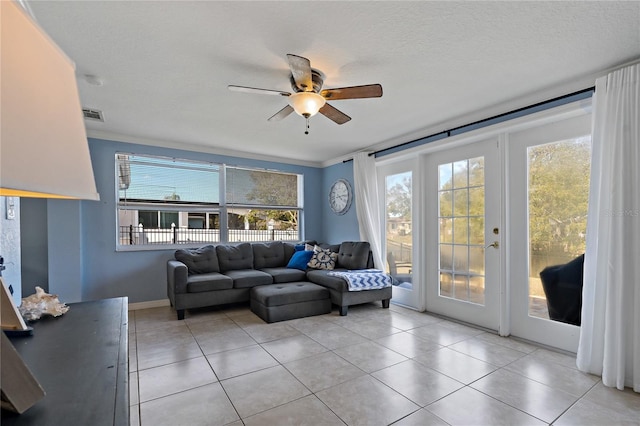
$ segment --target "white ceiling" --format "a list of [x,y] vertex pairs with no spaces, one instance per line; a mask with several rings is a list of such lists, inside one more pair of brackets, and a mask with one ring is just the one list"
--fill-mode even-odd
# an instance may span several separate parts
[[[276,158],[303,164],[325,165],[363,149],[386,147],[587,87],[606,70],[640,58],[640,2],[349,2],[75,1],[27,1],[38,22],[76,64],[82,106],[103,110],[105,123],[86,121],[89,136],[203,151]],[[231,84],[290,91],[286,53],[304,56],[326,75],[324,88],[380,83],[384,91],[383,98],[332,101],[332,105],[353,118],[341,127],[321,115],[311,118],[311,134],[304,135],[305,119],[294,114],[277,123],[266,120],[286,105],[286,98],[231,92],[226,87]],[[105,84],[95,87],[82,78],[86,74],[97,75]]]

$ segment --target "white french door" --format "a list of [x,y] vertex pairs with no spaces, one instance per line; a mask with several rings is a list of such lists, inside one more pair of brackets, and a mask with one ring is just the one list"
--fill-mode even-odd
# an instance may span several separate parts
[[509,247],[508,252],[511,328],[512,335],[573,352],[577,351],[580,330],[577,325],[580,311],[581,287],[569,289],[567,282],[547,283],[550,294],[546,293],[540,274],[546,267],[565,264],[584,253],[586,228],[590,164],[591,114],[585,114],[510,134],[507,149],[508,166],[507,171],[509,186],[508,195]]
[[426,306],[429,311],[498,331],[500,324],[501,303],[500,299],[502,238],[501,221],[501,160],[498,137],[429,154],[425,159],[425,231],[424,251],[426,258],[425,278],[426,282]]
[[417,184],[420,180],[416,174],[416,160],[412,159],[382,166],[378,169],[379,183],[381,190],[384,215],[384,245],[383,250],[386,266],[386,272],[393,278],[393,289],[392,302],[423,311],[425,307],[423,303],[423,291],[418,279],[420,275],[419,264],[413,261],[417,251],[416,238],[419,233],[418,223],[414,218],[418,201],[416,196]]
[[[577,351],[581,306],[580,261],[585,245],[591,151],[591,117],[589,101],[580,101],[556,109],[538,113],[500,129],[492,129],[483,136],[479,133],[467,139],[452,140],[449,149],[446,144],[428,146],[422,153],[388,165],[380,165],[380,185],[383,200],[387,270],[394,278],[393,301],[498,331],[502,335],[511,335],[572,352]],[[572,274],[566,272],[570,269],[556,267],[571,264]],[[411,247],[411,258],[405,250],[409,243]]]

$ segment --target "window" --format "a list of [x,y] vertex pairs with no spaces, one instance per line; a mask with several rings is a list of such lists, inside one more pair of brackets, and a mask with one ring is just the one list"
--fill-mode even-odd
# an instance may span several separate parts
[[288,173],[247,169],[232,167],[226,167],[226,194],[228,230],[228,241],[246,241],[299,240],[299,217],[302,205],[301,187],[302,176]]
[[385,216],[386,228],[386,251],[387,271],[392,277],[394,286],[409,290],[413,290],[412,261],[413,246],[412,227],[412,171],[387,175],[385,179],[385,202],[386,212]]
[[116,157],[118,202],[118,248],[129,246],[177,245],[238,241],[300,240],[298,225],[302,209],[302,176],[297,174],[233,167],[217,164],[152,156],[118,153]]
[[143,225],[143,227],[150,228],[158,228],[158,219],[159,211],[138,211],[138,220],[139,224]]
[[485,303],[484,223],[485,181],[484,157],[478,157],[439,165],[439,185],[438,189],[439,203],[439,216],[440,284],[440,296],[481,304]]
[[[528,171],[528,195],[529,255],[529,316],[549,319],[548,304],[540,276],[540,272],[548,266],[561,265],[568,263],[585,252],[587,215],[591,159],[591,136],[586,136],[531,146],[527,147]],[[572,301],[564,301],[562,306],[570,306]]]

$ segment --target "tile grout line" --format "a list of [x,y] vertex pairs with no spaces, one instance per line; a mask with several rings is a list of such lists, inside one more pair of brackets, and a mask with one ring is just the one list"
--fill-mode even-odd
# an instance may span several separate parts
[[[142,421],[140,405],[140,389],[139,370],[138,347],[137,325],[135,311],[131,311],[133,312],[129,312],[129,315],[133,314],[134,328],[135,344],[136,372],[135,370],[136,381],[137,401],[139,401],[135,405],[137,411],[138,417],[138,423],[140,426],[142,425]],[[130,390],[130,384],[129,386],[129,392]],[[131,418],[131,413],[129,415]],[[131,411],[131,405],[130,408]]]
[[[202,349],[199,342],[192,332],[192,335],[203,353],[203,355],[207,361],[214,374],[218,380],[218,382],[224,393],[234,410],[240,422],[244,425],[245,423],[240,415],[238,410],[228,394],[227,390],[218,376],[210,362],[207,356]],[[235,324],[239,326],[232,318],[225,314],[225,318],[229,319]],[[191,329],[189,328],[189,329],[191,333]],[[246,333],[246,331],[242,330]],[[230,422],[233,423],[235,422]]]
[[[364,370],[353,363],[336,352],[336,350],[346,348],[357,345],[358,343],[349,344],[332,349],[330,349],[317,340],[306,334],[314,327],[310,324],[311,329],[300,325],[301,329],[292,324],[283,323],[294,330],[298,333],[292,336],[270,338],[261,343],[252,335],[246,330],[254,324],[249,323],[245,323],[240,319],[242,316],[249,315],[249,310],[246,314],[242,313],[238,315],[230,316],[225,312],[223,318],[229,320],[249,337],[254,343],[258,347],[271,357],[275,361],[276,365],[262,368],[255,371],[260,371],[278,366],[281,367],[309,392],[309,394],[264,410],[258,413],[254,413],[244,419],[240,415],[237,408],[231,399],[221,380],[204,350],[200,340],[195,335],[191,327],[198,322],[192,324],[187,322],[185,324],[190,336],[196,343],[201,354],[205,359],[215,378],[222,388],[225,396],[232,406],[239,421],[243,424],[245,419],[258,415],[265,412],[300,400],[308,396],[312,396],[318,400],[334,415],[342,422],[347,423],[322,400],[317,395],[317,393],[345,383],[352,379],[342,382],[333,384],[327,388],[314,392],[309,388],[291,371],[287,368],[286,363],[279,360],[266,348],[262,346],[288,337],[304,336],[322,347],[326,351],[303,356],[286,362],[301,361],[311,357],[326,353],[330,353],[344,361],[349,365],[359,370],[364,373],[361,377],[369,377],[419,407],[419,408],[394,421],[392,424],[401,421],[423,409],[445,422],[445,420],[430,411],[428,407],[462,389],[469,388],[482,394],[517,411],[539,420],[547,424],[552,424],[557,421],[576,405],[581,401],[585,400],[587,394],[595,388],[602,381],[600,379],[596,381],[585,391],[579,396],[563,390],[529,377],[519,371],[513,371],[507,368],[515,363],[528,357],[535,360],[543,362],[551,363],[556,366],[564,369],[577,370],[566,365],[560,359],[549,356],[544,357],[541,349],[551,350],[547,348],[538,347],[530,352],[526,352],[515,348],[509,345],[503,345],[497,342],[480,338],[482,334],[494,334],[483,331],[482,333],[471,335],[460,341],[453,342],[446,345],[441,345],[436,341],[427,339],[410,332],[423,327],[428,327],[438,323],[428,323],[414,326],[406,329],[394,327],[390,321],[388,323],[396,332],[382,336],[373,337],[369,337],[343,325],[340,319],[335,321],[331,318],[327,318],[327,327],[337,326],[344,330],[362,337],[365,341],[359,343],[371,343],[406,358],[402,360],[370,372]],[[578,398],[567,407],[549,423],[530,413],[501,400],[481,390],[472,387],[473,384],[498,371],[504,371],[510,373],[539,384],[551,390],[562,392]],[[395,335],[405,333],[421,341],[438,344],[441,347],[426,351],[428,352],[436,351],[445,348],[450,349],[459,354],[488,364],[496,368],[496,369],[483,375],[466,384],[448,375],[423,364],[415,359],[415,357],[408,356],[382,344],[378,340]],[[434,400],[423,406],[379,379],[372,375],[377,372],[394,366],[409,360],[416,362],[423,368],[426,368],[460,383],[463,386],[453,391]],[[517,358],[510,361],[503,365],[494,364],[452,347],[461,342],[467,341],[475,339],[487,345],[521,353],[522,355]],[[140,426],[143,426],[141,410],[142,401],[140,399],[140,382],[139,375],[140,369],[138,341],[138,331],[144,332],[162,327],[152,327],[148,330],[137,330],[137,320],[134,310],[133,314],[135,327],[134,331],[135,341],[134,347],[136,351],[136,375],[138,384],[137,388],[138,394],[138,403],[135,404],[138,414]],[[361,315],[354,315],[353,321],[357,322],[362,321],[367,321],[373,309],[357,312]],[[408,322],[412,320],[411,315],[404,315],[394,310],[393,313],[406,318]],[[467,334],[454,328],[444,327],[453,332]],[[226,349],[217,353],[222,353],[243,348]],[[255,372],[253,371],[228,378],[238,377]],[[193,389],[209,385],[211,383],[198,386]],[[187,391],[185,390],[171,394],[174,395]],[[165,365],[173,364],[178,361],[162,364]],[[170,395],[166,395],[149,401],[165,397]],[[148,368],[155,368],[156,366]]]
[[555,418],[551,424],[552,424],[558,420],[573,407],[585,398],[587,394],[599,384],[601,380],[600,380],[596,382],[586,391],[574,402],[568,407],[559,415]]

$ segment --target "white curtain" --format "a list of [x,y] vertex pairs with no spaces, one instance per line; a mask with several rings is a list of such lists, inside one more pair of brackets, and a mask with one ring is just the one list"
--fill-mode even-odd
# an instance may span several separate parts
[[627,386],[640,393],[640,172],[640,63],[616,71],[597,80],[594,98],[592,144],[592,160],[585,260],[581,333],[576,365],[582,371],[602,376],[603,384],[621,389]]
[[374,157],[364,152],[355,153],[354,160],[354,189],[356,212],[359,225],[359,231],[361,239],[370,243],[374,261],[375,267],[384,270],[384,262],[382,256],[382,242],[381,223],[380,206],[377,189],[377,173]]

